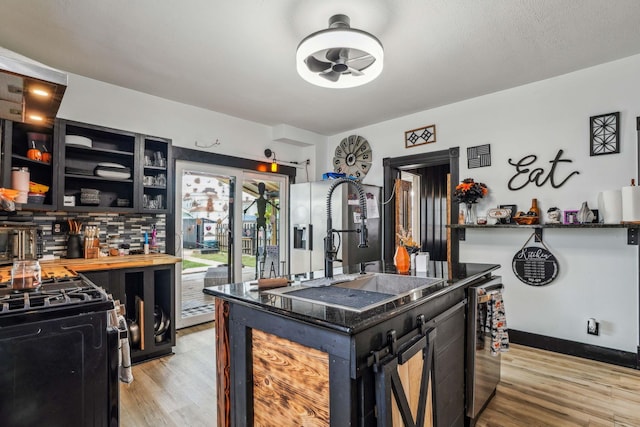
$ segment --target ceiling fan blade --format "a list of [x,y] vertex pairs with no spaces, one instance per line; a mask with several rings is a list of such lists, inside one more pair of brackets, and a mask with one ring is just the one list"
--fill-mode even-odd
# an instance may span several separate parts
[[331,71],[324,73],[318,74],[322,77],[332,82],[334,82],[338,81],[339,78],[341,73],[331,70]]
[[348,67],[348,70],[352,75],[357,76],[361,76],[365,74],[361,71],[352,67]]
[[347,48],[333,48],[328,50],[327,49],[326,58],[329,60],[333,62],[341,62],[341,63],[348,60],[349,54],[349,49]]
[[364,54],[364,55],[357,57],[350,58],[346,59],[346,62],[351,62],[364,59],[371,58],[372,58],[372,55],[367,53]]
[[309,56],[305,59],[305,63],[310,71],[315,72],[322,72],[327,70],[331,68],[332,64],[329,62],[324,62],[319,60],[313,56]]

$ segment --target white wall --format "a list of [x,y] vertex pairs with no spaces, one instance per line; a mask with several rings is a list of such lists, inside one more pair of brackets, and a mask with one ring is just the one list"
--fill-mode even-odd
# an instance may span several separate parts
[[[637,177],[637,142],[635,118],[640,115],[640,55],[627,58],[543,81],[410,115],[332,136],[324,152],[325,165],[318,165],[318,171],[330,170],[333,151],[342,138],[355,133],[366,137],[373,148],[374,164],[364,182],[382,186],[382,159],[460,147],[460,178],[472,177],[489,185],[490,194],[478,204],[478,213],[501,204],[517,204],[519,210],[528,210],[532,198],[537,198],[542,212],[555,205],[563,210],[578,209],[584,200],[595,209],[598,191],[627,186],[632,177]],[[504,277],[506,307],[509,328],[627,351],[635,352],[638,344],[638,247],[626,245],[626,231],[622,229],[601,230],[544,230],[544,241],[560,262],[560,276],[546,287],[529,287],[516,278],[511,269],[512,258],[530,236],[530,230],[467,230],[467,240],[460,243],[461,261],[500,263],[503,267],[497,272]],[[507,183],[516,170],[507,163],[509,158],[516,160],[532,153],[539,157],[535,165],[549,171],[550,163],[559,149],[565,150],[563,157],[574,162],[558,166],[556,177],[558,182],[574,170],[581,172],[560,188],[554,189],[548,183],[541,187],[531,184],[519,191],[508,190]],[[620,111],[621,154],[589,157],[589,116]],[[404,131],[432,124],[436,125],[437,143],[408,149],[404,148]],[[467,170],[466,147],[491,144],[492,166]],[[586,326],[589,316],[601,322],[600,336],[587,335]]]
[[[175,146],[263,161],[267,161],[264,155],[264,149],[269,148],[276,152],[278,160],[301,161],[312,157],[309,152],[309,147],[301,147],[273,140],[271,127],[204,109],[179,103],[76,75],[69,74],[69,83],[57,117],[114,128],[143,133],[155,136],[170,138]],[[206,147],[218,139],[220,145],[205,149],[196,147],[195,142]],[[304,179],[305,174],[303,169],[298,169],[298,175]]]

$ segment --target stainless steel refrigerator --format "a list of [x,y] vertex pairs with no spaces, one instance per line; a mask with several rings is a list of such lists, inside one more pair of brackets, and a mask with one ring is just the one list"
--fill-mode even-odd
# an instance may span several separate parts
[[[324,269],[324,238],[327,234],[327,198],[331,180],[317,182],[292,184],[290,190],[290,217],[292,230],[291,249],[291,274],[297,274]],[[363,262],[380,260],[382,256],[381,209],[380,203],[381,187],[369,185],[362,185],[367,198],[367,212],[368,248],[358,248],[358,232],[341,232],[339,238],[335,237],[335,243],[341,242],[337,257],[343,262],[335,262],[333,266],[351,265]],[[360,209],[357,189],[352,184],[340,184],[333,192],[331,199],[333,228],[339,230],[353,230],[360,227]]]

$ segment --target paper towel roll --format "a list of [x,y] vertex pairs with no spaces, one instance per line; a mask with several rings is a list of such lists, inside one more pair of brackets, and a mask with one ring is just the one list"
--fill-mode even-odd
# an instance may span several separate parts
[[628,186],[626,187],[622,187],[622,221],[631,222],[640,221],[640,187],[636,186]]
[[598,194],[598,208],[601,221],[608,224],[619,224],[622,220],[622,197],[621,190],[608,190]]

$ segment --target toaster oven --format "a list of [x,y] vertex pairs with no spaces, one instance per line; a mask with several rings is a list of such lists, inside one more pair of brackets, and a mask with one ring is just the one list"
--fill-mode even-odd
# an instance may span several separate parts
[[42,257],[43,251],[43,242],[42,231],[39,227],[32,225],[14,225],[2,224],[0,227],[0,264],[10,264],[17,259],[37,259]]

